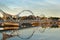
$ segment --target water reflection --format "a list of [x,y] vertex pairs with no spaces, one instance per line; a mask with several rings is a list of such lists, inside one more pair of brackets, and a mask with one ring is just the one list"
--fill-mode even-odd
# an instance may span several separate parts
[[[17,31],[20,34],[19,36],[23,38],[26,38],[29,37],[34,32],[33,36],[30,39],[22,39],[17,36],[13,37],[6,40],[60,40],[60,36],[59,36],[60,35],[60,28],[46,28],[46,30],[44,28],[45,32],[41,33],[42,30],[41,30],[42,28],[39,27],[39,28],[30,28],[30,29],[19,30],[19,31]],[[0,33],[1,36],[0,36],[0,40],[2,38],[2,34]],[[14,34],[16,34],[15,32]],[[35,32],[34,31],[35,31]]]

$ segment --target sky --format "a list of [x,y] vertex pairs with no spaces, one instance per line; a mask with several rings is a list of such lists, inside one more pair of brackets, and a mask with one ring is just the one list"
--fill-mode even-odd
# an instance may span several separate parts
[[[40,16],[42,14],[43,14],[48,17],[52,16],[55,17],[60,17],[60,0],[0,0],[0,9],[1,9],[5,12],[10,14],[15,15],[19,13],[23,10],[30,10],[35,14],[33,15]],[[29,15],[27,14],[31,14],[30,13],[26,14],[27,13],[26,12],[22,12],[24,13],[20,15],[26,15],[24,14]]]

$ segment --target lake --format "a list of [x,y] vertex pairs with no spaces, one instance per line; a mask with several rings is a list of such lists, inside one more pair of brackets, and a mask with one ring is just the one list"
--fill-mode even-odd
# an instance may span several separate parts
[[[23,30],[20,30],[18,32],[20,34],[21,38],[19,38],[18,36],[13,37],[6,40],[60,40],[60,28],[46,28],[46,29],[43,29],[39,27],[36,27],[36,28],[23,29]],[[2,33],[0,33],[0,39],[2,38]],[[29,39],[24,39],[30,36],[30,35],[32,35]],[[33,33],[33,36],[32,33]],[[33,32],[34,32],[34,33]],[[22,39],[23,38],[23,39]]]

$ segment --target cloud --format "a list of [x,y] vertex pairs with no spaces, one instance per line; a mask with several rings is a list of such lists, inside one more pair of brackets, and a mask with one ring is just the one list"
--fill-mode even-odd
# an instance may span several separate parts
[[[43,13],[48,16],[50,15],[51,17],[51,15],[54,16],[59,16],[60,10],[60,0],[0,0],[0,8],[3,8],[4,10],[7,9],[9,14],[10,13],[12,13],[10,14],[15,13],[15,14],[21,11],[27,9],[32,10],[35,14],[35,16],[38,12],[40,14],[38,14],[39,16],[42,12]],[[54,15],[54,13],[55,13],[55,14]],[[19,11],[19,10],[20,10],[20,11]]]

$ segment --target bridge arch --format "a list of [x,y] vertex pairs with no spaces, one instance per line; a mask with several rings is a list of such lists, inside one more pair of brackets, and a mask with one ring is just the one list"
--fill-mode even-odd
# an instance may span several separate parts
[[14,22],[16,22],[12,17],[10,14],[6,13],[2,10],[0,9],[1,14],[3,15],[3,18],[6,22],[7,18],[8,18]]
[[18,16],[24,12],[28,12],[32,14],[33,15],[34,15],[32,11],[30,10],[24,10],[17,14],[17,16]]
[[3,17],[6,13],[0,9],[0,17],[2,15]]

